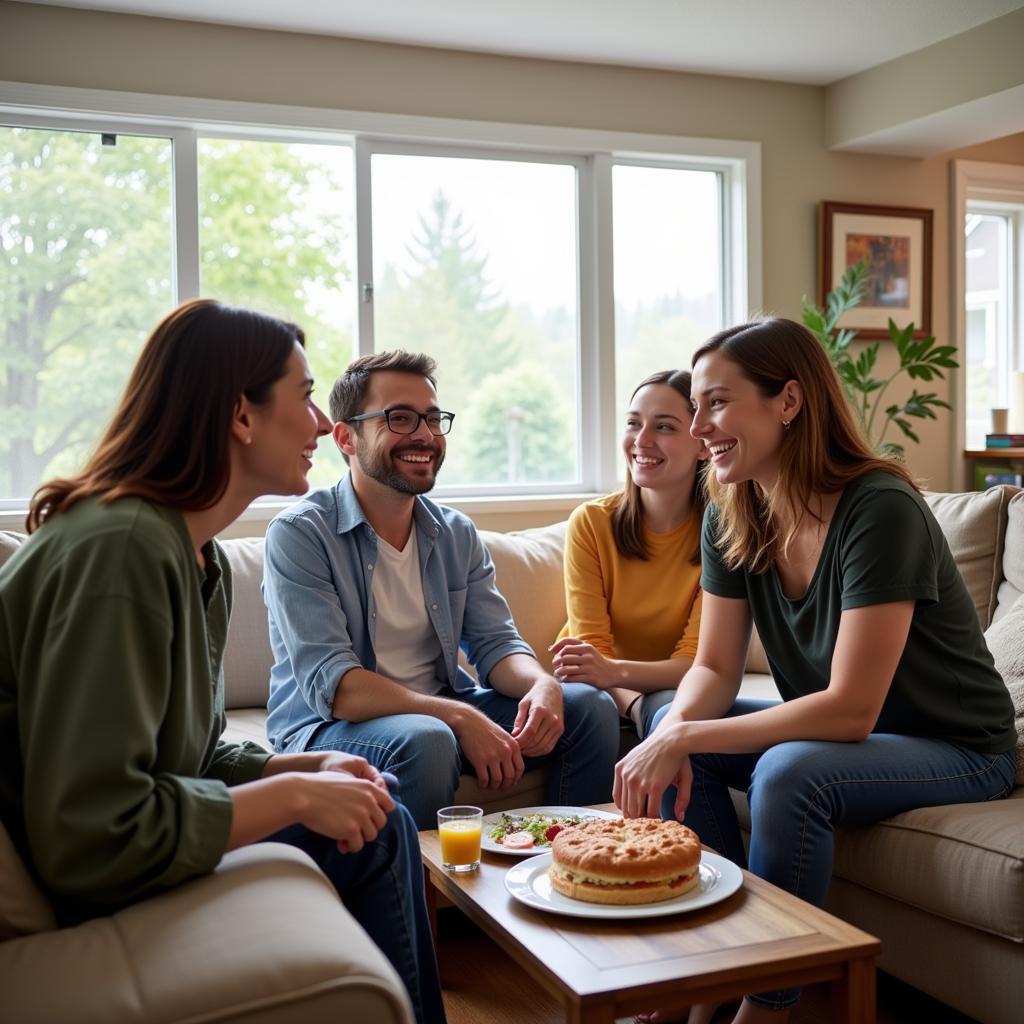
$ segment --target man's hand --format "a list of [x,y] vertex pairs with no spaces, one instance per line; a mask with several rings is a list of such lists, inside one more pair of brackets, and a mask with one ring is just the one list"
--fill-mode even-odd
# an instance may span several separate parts
[[603,690],[618,685],[626,685],[624,675],[616,662],[604,656],[590,643],[571,637],[563,637],[549,648],[553,656],[553,668],[556,675],[565,681],[587,683]]
[[523,757],[516,740],[482,713],[465,705],[459,723],[453,727],[463,752],[473,767],[481,786],[486,789],[502,789],[510,787],[522,776],[524,769]]
[[684,725],[676,725],[665,729],[659,729],[616,764],[613,799],[626,818],[645,817],[659,817],[660,800],[669,785],[676,785],[678,792],[675,807],[676,819],[680,820],[689,802],[692,774],[683,736]]
[[395,804],[384,785],[366,778],[358,778],[346,770],[326,770],[317,772],[302,772],[289,775],[290,787],[296,803],[296,819],[311,830],[336,840],[340,853],[357,852],[368,842],[374,840],[386,823],[386,815],[395,809]]
[[551,751],[564,731],[564,699],[560,685],[555,679],[548,677],[538,681],[521,700],[511,734],[523,756],[543,756]]

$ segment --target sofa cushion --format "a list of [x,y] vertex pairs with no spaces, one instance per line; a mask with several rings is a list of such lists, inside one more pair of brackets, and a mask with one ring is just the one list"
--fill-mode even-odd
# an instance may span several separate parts
[[233,580],[233,602],[224,662],[226,708],[265,707],[268,699],[270,673],[273,661],[268,632],[267,611],[262,598],[263,558],[263,538],[230,539],[221,542],[231,567]]
[[939,916],[1015,941],[1024,943],[1024,848],[1021,823],[1024,819],[1024,790],[1018,789],[1005,800],[919,809],[901,814],[870,827],[841,829],[836,838],[834,872],[837,876]]
[[497,587],[509,604],[518,630],[548,671],[552,667],[548,649],[567,620],[563,575],[563,551],[566,523],[562,522],[555,525],[510,533],[480,531],[480,536],[495,564]]
[[[1021,822],[1024,818],[1024,789],[1018,788],[1006,799],[912,810],[867,827],[836,830],[833,875],[883,895],[949,920],[1017,942],[1024,942],[1024,846],[1021,841]],[[743,832],[750,833],[750,816],[745,794],[730,791]]]
[[453,804],[480,806],[486,815],[504,810],[545,805],[545,791],[546,771],[540,767],[528,771],[510,788],[503,790],[485,789],[481,787],[475,774],[464,774],[460,776],[459,784],[453,799]]
[[746,673],[750,673],[770,675],[771,671],[767,656],[755,626],[752,628],[745,669]]
[[1004,679],[1014,705],[1017,738],[1015,783],[1024,786],[1024,597],[1017,599],[1012,608],[986,631],[985,638],[994,659],[996,667]]
[[322,1024],[344,1020],[412,1024],[408,997],[392,966],[340,902],[333,887],[302,851],[275,843],[261,843],[226,854],[215,871],[109,916],[37,936],[0,943],[0,986],[5,1019],[25,1024],[132,1022],[136,1024],[259,1021],[263,1024]]
[[6,562],[27,538],[25,534],[8,531],[0,531],[0,567]]
[[229,709],[226,714],[226,726],[221,738],[227,742],[236,743],[251,742],[270,750],[271,746],[267,736],[266,727],[267,711],[265,707],[250,707]]
[[980,492],[958,493],[926,493],[924,497],[943,532],[975,606],[982,629],[989,627],[996,605],[998,588],[1002,577],[1003,543],[1006,527],[1007,507],[1016,489],[1007,487],[996,487]]
[[1024,490],[1015,494],[1010,501],[1007,510],[1007,522],[1002,570],[1003,579],[998,588],[998,603],[993,616],[994,623],[1007,613],[1024,592]]

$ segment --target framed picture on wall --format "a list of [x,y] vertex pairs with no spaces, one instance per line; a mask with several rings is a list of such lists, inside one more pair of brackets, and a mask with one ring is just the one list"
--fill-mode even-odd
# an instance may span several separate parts
[[828,292],[838,284],[847,268],[865,259],[872,270],[861,304],[840,319],[840,326],[856,330],[862,339],[887,339],[889,317],[901,328],[912,322],[915,326],[913,337],[924,338],[931,334],[932,264],[932,209],[877,206],[825,201],[820,204],[820,271],[819,302],[823,303]]

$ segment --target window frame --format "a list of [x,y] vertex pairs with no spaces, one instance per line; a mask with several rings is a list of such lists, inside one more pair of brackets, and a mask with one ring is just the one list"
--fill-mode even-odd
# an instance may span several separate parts
[[[960,160],[951,162],[950,217],[953,224],[951,254],[950,318],[952,342],[965,364],[966,360],[966,218],[970,212],[986,212],[1010,218],[1008,243],[1007,294],[1008,364],[1006,368],[1007,380],[999,383],[1000,394],[1009,397],[1009,374],[1024,370],[1024,168],[1014,165]],[[967,448],[966,418],[967,414],[967,366],[963,365],[952,373],[952,402],[954,410],[954,442],[950,460],[951,479],[961,479],[964,474],[964,452]]]
[[[986,348],[992,346],[997,372],[997,387],[996,400],[997,406],[1008,407],[1010,403],[1011,378],[1014,366],[1020,366],[1020,358],[1012,340],[1020,334],[1014,330],[1019,292],[1015,253],[1018,242],[1021,213],[1017,206],[975,199],[968,196],[967,213],[997,219],[1002,222],[999,243],[999,286],[996,290],[971,291],[965,287],[964,300],[965,314],[984,310],[986,325]],[[965,375],[969,368],[965,349],[964,367]],[[965,392],[965,434],[968,411]],[[968,251],[965,247],[965,260]]]
[[[585,334],[582,324],[584,305],[591,302],[589,294],[595,283],[583,273],[581,237],[582,212],[589,204],[593,185],[591,163],[588,157],[520,147],[481,145],[411,143],[373,137],[359,137],[355,140],[357,224],[365,224],[361,232],[357,225],[357,260],[356,275],[359,309],[357,346],[359,356],[375,352],[375,304],[364,295],[366,286],[375,294],[376,285],[373,266],[372,199],[372,157],[379,155],[427,157],[572,166],[576,175],[575,201],[577,272],[577,476],[576,480],[556,483],[446,485],[441,477],[431,493],[434,497],[447,503],[452,499],[483,499],[581,493],[587,486],[587,481],[599,477],[594,440],[598,426],[585,412],[582,399],[585,369],[581,359]],[[441,396],[444,389],[444,366],[438,367]],[[594,372],[589,365],[585,372]]]
[[[445,502],[468,511],[557,511],[617,487],[618,417],[606,413],[614,407],[615,330],[613,281],[612,168],[617,163],[714,171],[720,174],[721,257],[725,322],[741,321],[762,306],[761,145],[755,142],[352,111],[0,82],[0,122],[3,126],[130,134],[172,139],[174,157],[172,186],[175,302],[199,295],[198,140],[206,137],[351,146],[354,158],[358,352],[372,350],[372,304],[362,302],[362,283],[372,282],[370,156],[385,152],[575,164],[577,168],[579,432],[579,482],[574,488],[557,485],[489,485],[457,489],[439,486],[434,493]],[[25,500],[0,499],[0,528],[20,528]],[[254,504],[243,517],[245,522],[267,521],[285,502],[265,499]]]

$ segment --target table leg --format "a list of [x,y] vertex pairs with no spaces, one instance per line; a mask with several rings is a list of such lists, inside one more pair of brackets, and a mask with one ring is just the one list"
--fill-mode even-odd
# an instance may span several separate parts
[[432,881],[428,870],[424,867],[424,888],[428,918],[431,930],[435,950],[438,950],[437,900],[437,890]]
[[842,978],[834,983],[832,990],[832,1019],[838,1024],[873,1024],[876,1020],[876,974],[874,957],[849,960]]

